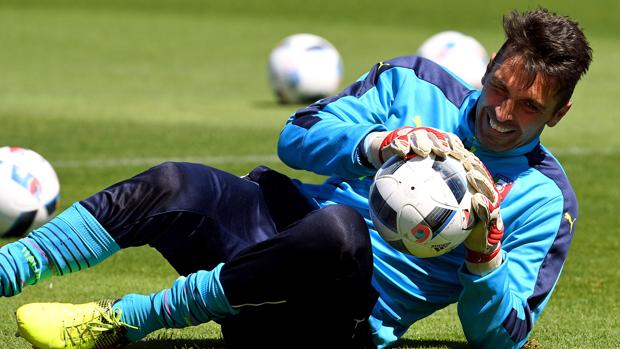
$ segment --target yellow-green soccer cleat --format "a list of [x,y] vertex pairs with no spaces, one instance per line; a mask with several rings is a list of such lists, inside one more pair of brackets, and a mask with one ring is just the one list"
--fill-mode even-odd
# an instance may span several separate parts
[[125,327],[136,328],[120,321],[121,311],[112,307],[114,300],[102,300],[100,301],[77,305],[62,303],[37,303],[27,304],[18,308],[16,314],[18,329],[18,335],[25,339],[38,349],[92,349],[117,348],[129,342],[124,338]]

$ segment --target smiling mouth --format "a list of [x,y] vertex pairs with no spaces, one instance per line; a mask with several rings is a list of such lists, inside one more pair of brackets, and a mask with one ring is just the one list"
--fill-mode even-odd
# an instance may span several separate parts
[[495,118],[490,115],[488,115],[489,124],[492,129],[498,132],[503,133],[507,133],[512,131],[513,130],[500,124]]

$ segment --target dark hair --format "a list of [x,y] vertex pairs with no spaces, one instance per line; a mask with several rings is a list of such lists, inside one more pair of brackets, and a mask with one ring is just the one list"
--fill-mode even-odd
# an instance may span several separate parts
[[592,59],[592,50],[582,30],[576,22],[567,17],[558,15],[542,8],[521,13],[514,11],[503,17],[503,25],[506,36],[506,40],[498,52],[496,57],[499,62],[515,57],[521,68],[526,72],[524,84],[528,87],[533,83],[538,73],[541,73],[543,78],[552,80],[553,92],[559,96],[558,110],[568,102],[578,81],[587,71]]

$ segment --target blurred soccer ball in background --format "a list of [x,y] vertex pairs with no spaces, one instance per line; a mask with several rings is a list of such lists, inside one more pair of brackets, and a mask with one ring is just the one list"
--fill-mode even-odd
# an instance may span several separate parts
[[485,72],[489,59],[489,57],[485,49],[475,38],[456,31],[443,31],[432,36],[422,43],[417,52],[417,55],[430,59],[446,68],[469,84],[477,88],[481,88],[481,79]]
[[338,91],[343,73],[343,66],[340,54],[332,44],[323,38],[313,34],[301,33],[289,36],[282,40],[271,52],[268,65],[269,79],[273,92],[281,103],[294,103],[311,102],[334,94]]
[[471,193],[466,178],[466,173],[461,162],[451,157],[442,158],[432,155],[422,158],[417,156],[407,160],[393,156],[379,170],[371,187],[369,197],[370,214],[377,231],[386,242],[399,251],[423,258],[439,256],[452,250],[467,238],[474,224],[474,214],[471,207]]
[[56,173],[49,162],[33,150],[23,148],[6,146],[0,148],[0,236],[22,236],[33,228],[37,227],[49,220],[56,208],[58,203],[60,187]]

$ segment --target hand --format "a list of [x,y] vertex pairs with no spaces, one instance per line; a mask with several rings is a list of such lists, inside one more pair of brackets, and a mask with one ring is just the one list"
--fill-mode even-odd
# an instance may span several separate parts
[[471,153],[463,158],[462,162],[467,172],[467,180],[475,193],[472,197],[472,208],[478,218],[478,222],[464,243],[466,248],[466,265],[469,271],[475,274],[484,275],[490,272],[499,266],[502,262],[501,247],[501,242],[504,232],[504,228],[500,210],[500,198],[491,176],[485,167],[479,159]]
[[386,160],[395,155],[405,158],[413,153],[418,156],[424,157],[428,156],[431,152],[441,157],[452,156],[460,160],[464,156],[462,152],[468,152],[464,147],[460,139],[454,134],[427,127],[415,127],[405,126],[392,131],[378,132],[369,134],[364,142],[366,155],[369,161],[375,168],[379,168]]

